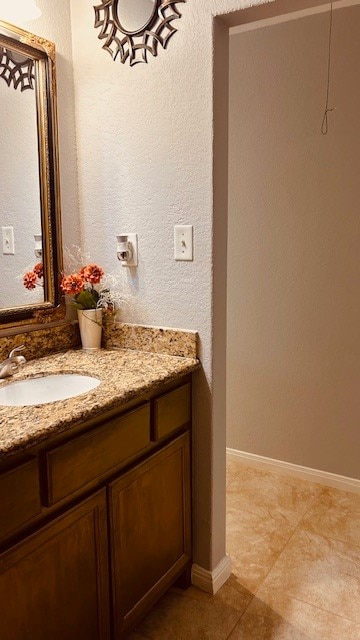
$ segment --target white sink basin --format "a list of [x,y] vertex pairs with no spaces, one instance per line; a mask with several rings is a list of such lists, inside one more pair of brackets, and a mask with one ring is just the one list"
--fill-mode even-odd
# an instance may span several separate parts
[[96,388],[101,382],[99,379],[85,375],[73,374],[57,374],[31,378],[20,381],[15,381],[7,385],[0,389],[0,406],[27,406],[45,404],[54,401],[63,400],[83,394]]

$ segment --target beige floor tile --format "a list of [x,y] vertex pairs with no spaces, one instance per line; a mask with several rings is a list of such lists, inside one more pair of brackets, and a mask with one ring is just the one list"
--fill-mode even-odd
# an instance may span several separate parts
[[259,596],[264,588],[264,593],[274,593],[277,599],[282,594],[290,598],[297,599],[324,610],[336,614],[354,622],[360,623],[360,548],[352,548],[340,541],[328,539],[303,529],[298,529],[278,559],[263,583],[257,594]]
[[[277,599],[271,597],[260,590],[258,595],[252,602],[230,636],[228,640],[360,640],[360,626],[350,621],[302,602],[282,596]],[[264,601],[264,594],[269,596],[269,602]]]
[[173,589],[163,597],[128,640],[360,640],[360,496],[327,488],[291,477],[249,467],[236,459],[227,457],[227,550],[232,559],[233,573],[226,585],[214,597],[193,587],[187,590]]
[[316,499],[312,507],[306,515],[301,525],[310,531],[345,542],[351,545],[355,545],[360,547],[360,495],[328,488],[324,488]]
[[233,480],[240,465],[239,466],[239,461],[229,456],[227,456],[226,463],[226,487],[228,487]]
[[318,485],[285,475],[276,474],[238,464],[235,468],[231,470],[232,478],[227,487],[227,494],[237,493],[239,497],[238,507],[247,512],[267,514],[278,521],[285,521],[294,526],[298,524],[306,512],[310,508],[322,488]]
[[227,499],[227,551],[231,557],[233,571],[236,575],[240,583],[250,591],[254,593],[271,568],[295,529],[285,521],[272,518],[267,512],[251,513],[241,510],[238,505],[242,503],[241,498],[238,494],[228,494]]
[[165,595],[137,628],[136,632],[152,640],[213,640],[226,640],[231,631],[248,605],[252,596],[237,583],[236,579],[232,576],[227,584],[214,596],[210,596],[192,588],[181,593],[178,589],[173,589]]

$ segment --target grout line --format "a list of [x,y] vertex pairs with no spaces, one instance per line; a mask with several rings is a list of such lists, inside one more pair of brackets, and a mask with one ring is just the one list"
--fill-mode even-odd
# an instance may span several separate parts
[[[252,597],[229,634],[225,640],[228,640],[235,629],[241,620],[256,597],[259,590],[270,573],[281,555],[295,534],[301,523],[305,517],[312,507],[319,494],[314,497],[309,508],[305,511],[298,524],[294,526],[294,529],[287,540],[266,574],[255,590]],[[244,509],[240,509],[238,511],[246,512]],[[251,515],[257,515],[256,513]],[[310,604],[309,602],[305,604]]]
[[[305,532],[309,532],[304,525],[305,519],[314,507],[314,506],[321,496],[323,489],[327,488],[325,485],[322,486],[312,481],[313,486],[318,489],[310,504],[304,512],[296,525],[293,525],[293,530],[272,564],[269,570],[255,590],[252,597],[227,637],[227,640],[230,638],[233,632],[238,625],[252,603],[257,596],[258,592],[263,585],[272,570],[282,554],[288,546],[297,532],[301,530]],[[311,602],[297,598],[293,596],[289,596],[290,598],[299,602],[302,602],[313,608],[335,616],[350,623],[357,624],[357,621],[329,610],[321,607]],[[350,547],[351,549],[351,544],[330,536],[325,536],[322,534],[315,531],[314,534],[320,537],[327,538],[335,542],[340,542]],[[241,494],[241,490],[236,492],[227,490],[231,487],[231,481],[226,489],[226,494]],[[259,513],[255,513],[240,508],[235,510],[238,512],[250,513],[252,515],[259,515]],[[353,547],[357,548],[359,546],[353,543]],[[328,489],[332,489],[329,485]]]
[[282,554],[285,549],[288,545],[295,534],[297,529],[297,527],[294,528],[294,529],[280,551],[266,574],[258,586],[255,590],[254,596],[256,597],[259,590],[267,578]]
[[229,640],[230,637],[237,626],[245,614],[248,609],[250,605],[253,601],[255,597],[255,595],[253,595],[253,596],[244,610],[240,615],[237,621],[233,627],[230,632],[227,636],[225,640]]
[[[313,508],[315,502],[318,498],[321,492],[320,486],[317,493],[314,497],[309,506],[303,514],[300,519],[296,525],[289,525],[293,526],[293,530],[289,537],[283,546],[281,550],[277,555],[269,570],[261,581],[258,586],[254,591],[254,596],[255,598],[259,590],[279,559],[281,555],[289,544],[291,540],[294,536],[308,512]],[[317,483],[308,483],[313,484],[316,488]],[[269,471],[270,475],[275,475],[270,472]],[[240,510],[245,512],[245,510],[238,509]],[[241,491],[237,492],[241,494]],[[251,515],[257,515],[256,513]],[[242,466],[247,466],[243,464]],[[235,493],[234,491],[230,493]]]
[[311,504],[307,510],[306,510],[291,534],[278,555],[275,561],[272,565],[270,570],[269,570],[257,589],[256,588],[255,595],[256,595],[266,579],[272,570],[282,554],[293,538],[300,527],[302,522],[307,514],[313,507],[314,504],[317,499],[317,495],[312,501]]
[[[334,542],[339,542],[345,545],[350,548],[354,548],[356,549],[360,548],[360,541],[359,543],[342,539],[337,537],[333,537],[332,535],[328,535],[318,531],[306,528],[306,526],[302,526],[302,523],[305,517],[313,507],[314,503],[313,502],[309,508],[304,514],[299,522],[298,527],[302,527],[302,531],[307,531],[308,533],[312,533],[327,540],[330,540]],[[327,488],[332,489],[332,487],[323,486],[323,490]],[[316,500],[320,498],[322,492],[320,492],[317,497]]]
[[359,623],[358,621],[341,615],[338,613],[332,610],[326,609],[322,607],[297,597],[290,595],[292,596],[288,596],[293,600],[306,604],[315,609],[317,609],[324,612],[325,613],[330,614],[342,620],[345,620],[350,623],[358,625]]

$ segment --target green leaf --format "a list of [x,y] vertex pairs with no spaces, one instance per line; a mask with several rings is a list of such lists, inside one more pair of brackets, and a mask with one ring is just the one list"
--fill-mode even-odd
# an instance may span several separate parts
[[93,298],[93,300],[95,307],[96,308],[98,300],[99,300],[100,296],[98,292],[98,291],[93,288],[91,292],[91,294]]
[[91,292],[88,290],[83,290],[83,291],[76,295],[75,297],[74,306],[78,309],[92,309],[96,308],[96,302],[97,302],[94,298],[93,292]]

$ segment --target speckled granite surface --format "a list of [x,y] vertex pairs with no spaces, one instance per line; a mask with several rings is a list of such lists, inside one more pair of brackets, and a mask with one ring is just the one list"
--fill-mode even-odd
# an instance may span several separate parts
[[20,332],[14,335],[4,336],[0,336],[0,362],[7,358],[11,350],[16,347],[21,345],[25,345],[24,355],[28,361],[55,352],[62,351],[80,346],[80,335],[77,323],[64,323],[56,326],[46,327],[26,332]]
[[162,328],[122,323],[115,323],[104,326],[103,337],[103,344],[106,349],[119,348],[124,348],[185,357],[196,358],[197,354],[197,348],[198,334],[194,331],[187,331],[179,329]]
[[[139,350],[170,355],[194,358],[197,356],[198,334],[194,331],[187,331],[179,329],[173,329],[121,323],[104,324],[102,346],[110,350],[114,348]],[[52,326],[7,336],[0,336],[0,362],[6,358],[15,346],[25,345],[25,357],[29,360],[80,346],[80,337],[77,323],[63,323],[60,325]]]
[[[99,416],[104,412],[117,407],[145,393],[159,389],[165,384],[195,370],[200,365],[195,358],[178,357],[131,350],[103,350],[93,353],[87,353],[81,350],[70,350],[64,353],[50,355],[27,363],[18,373],[9,380],[14,381],[37,375],[53,373],[77,373],[91,375],[101,379],[101,384],[94,390],[76,397],[33,407],[16,407],[0,406],[0,459],[16,453],[34,445],[39,444],[51,436],[69,430],[74,423]],[[0,381],[0,388],[9,381]]]

